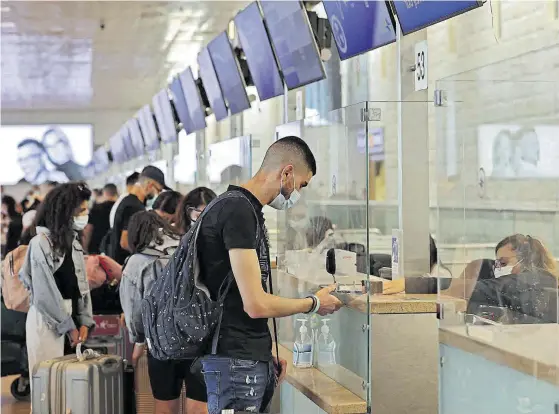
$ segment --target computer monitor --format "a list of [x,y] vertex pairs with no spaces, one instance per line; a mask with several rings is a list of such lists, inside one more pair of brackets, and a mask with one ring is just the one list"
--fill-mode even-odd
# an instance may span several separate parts
[[204,47],[198,56],[199,74],[201,78],[212,110],[217,121],[224,120],[228,115],[228,111],[223,96],[218,80],[208,49]]
[[192,125],[192,130],[189,132],[193,132],[206,128],[205,115],[206,117],[205,110],[200,93],[193,76],[191,68],[189,67],[179,75],[179,77],[185,98],[188,111]]
[[121,135],[120,130],[110,138],[109,143],[112,156],[114,162],[118,163],[122,163],[127,161],[127,155],[125,151],[124,142]]
[[169,98],[168,93],[166,88],[164,88],[153,97],[152,103],[160,135],[162,141],[167,143],[177,141],[177,133],[175,125],[173,110]]
[[232,116],[250,108],[250,102],[246,90],[246,86],[243,77],[241,76],[239,64],[235,56],[230,42],[226,32],[222,32],[208,44],[208,49],[225,99]]
[[[175,77],[170,84],[169,88],[178,117],[184,131],[189,134],[189,133],[193,132],[193,127],[183,89],[181,81],[179,77]],[[179,141],[180,139],[180,132],[179,134]]]
[[100,174],[104,173],[108,170],[110,163],[107,151],[104,147],[100,147],[94,152],[92,161],[93,165],[94,173],[96,174]]
[[311,29],[305,9],[300,1],[261,1],[261,5],[272,44],[280,66],[286,86],[291,90],[325,78],[326,77],[323,64],[320,58],[318,48]]
[[483,1],[473,0],[448,0],[426,1],[415,1],[393,0],[392,4],[399,21],[403,34],[406,35],[425,28],[432,25],[481,6],[483,5]]
[[350,1],[337,0],[323,2],[339,53],[340,59],[344,60],[397,41],[394,21],[387,2],[383,1]]
[[235,16],[234,21],[241,46],[246,57],[251,76],[258,93],[260,102],[284,94],[283,82],[280,76],[276,61],[264,23],[260,8],[257,2],[253,2]]
[[152,151],[156,150],[159,146],[159,141],[157,129],[155,123],[154,116],[151,109],[149,104],[145,104],[136,115],[139,122],[145,146],[145,151]]
[[131,145],[134,152],[134,156],[138,157],[144,154],[144,143],[142,135],[142,131],[141,131],[139,122],[137,118],[133,117],[127,122],[127,126],[129,134],[131,141]]

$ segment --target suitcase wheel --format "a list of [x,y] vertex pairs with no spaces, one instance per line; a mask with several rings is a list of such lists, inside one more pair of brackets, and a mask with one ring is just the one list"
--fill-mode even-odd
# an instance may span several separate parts
[[12,394],[14,398],[20,401],[30,401],[30,382],[28,378],[19,377],[13,381],[10,388]]

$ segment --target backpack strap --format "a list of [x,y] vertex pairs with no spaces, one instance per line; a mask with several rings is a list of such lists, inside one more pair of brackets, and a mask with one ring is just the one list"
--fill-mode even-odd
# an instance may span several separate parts
[[[272,318],[273,326],[273,337],[275,345],[276,355],[279,365],[279,346],[277,330],[277,323],[276,318]],[[269,281],[270,294],[273,295],[273,288],[272,275],[270,270]]]

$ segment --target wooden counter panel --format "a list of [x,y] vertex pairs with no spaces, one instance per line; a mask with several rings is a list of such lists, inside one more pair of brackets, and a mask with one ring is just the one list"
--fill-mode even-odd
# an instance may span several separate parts
[[312,401],[323,410],[330,414],[363,414],[367,412],[367,407],[366,402],[348,390],[320,371],[314,368],[307,368],[303,369],[294,367],[292,363],[292,352],[283,346],[279,346],[280,353],[280,357],[287,361],[287,374],[285,380],[300,392]]

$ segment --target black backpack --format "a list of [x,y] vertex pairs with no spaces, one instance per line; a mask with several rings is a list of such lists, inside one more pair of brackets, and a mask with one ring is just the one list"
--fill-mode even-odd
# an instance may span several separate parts
[[179,246],[163,271],[162,276],[155,281],[151,291],[142,301],[142,316],[146,341],[151,355],[158,360],[178,360],[193,359],[204,355],[213,339],[218,337],[222,314],[224,300],[234,279],[233,273],[229,272],[222,283],[217,300],[212,299],[208,290],[200,281],[200,267],[197,252],[197,241],[200,228],[206,214],[218,203],[234,198],[245,198],[252,208],[257,222],[257,247],[260,243],[260,226],[257,214],[250,201],[241,191],[228,191],[211,202],[182,239]]

